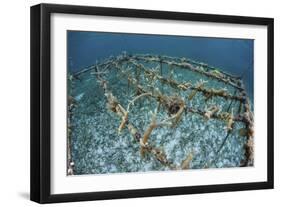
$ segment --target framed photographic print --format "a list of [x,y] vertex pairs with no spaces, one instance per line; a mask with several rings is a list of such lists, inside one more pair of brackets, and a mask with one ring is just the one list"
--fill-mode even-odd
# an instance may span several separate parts
[[246,190],[273,188],[273,19],[269,18],[234,16],[110,8],[45,4],[41,4],[31,7],[31,200],[42,203],[126,198]]

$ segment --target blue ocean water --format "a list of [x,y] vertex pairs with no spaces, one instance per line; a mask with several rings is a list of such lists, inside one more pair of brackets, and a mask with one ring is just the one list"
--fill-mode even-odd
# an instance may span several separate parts
[[[111,56],[117,56],[125,52],[129,54],[145,54],[162,55],[181,58],[183,57],[204,63],[234,75],[242,76],[248,94],[253,104],[253,84],[254,64],[253,60],[254,40],[246,39],[236,39],[178,36],[93,32],[67,31],[67,61],[69,74],[73,74],[87,67],[104,61]],[[170,170],[165,166],[161,165],[153,156],[140,157],[139,143],[133,140],[128,129],[124,129],[122,133],[116,133],[121,121],[119,117],[108,110],[105,95],[95,75],[88,72],[68,83],[70,89],[68,95],[72,97],[75,103],[75,107],[71,112],[68,125],[72,127],[69,136],[71,160],[74,167],[74,174],[95,174]],[[246,154],[244,146],[247,141],[245,135],[241,135],[245,130],[244,124],[240,122],[235,123],[234,128],[229,137],[226,128],[226,123],[213,119],[207,120],[198,115],[186,112],[180,121],[176,128],[162,127],[156,128],[150,136],[149,143],[164,150],[168,160],[172,161],[175,165],[180,166],[187,154],[193,156],[190,165],[190,169],[239,167]],[[121,104],[126,107],[135,96],[134,87],[130,88],[128,82],[113,69],[103,76],[108,82],[113,93]],[[151,120],[151,112],[157,106],[150,100],[144,98],[137,104],[133,106],[129,119],[142,135],[149,125]],[[203,111],[212,106],[217,105],[224,113],[230,105],[233,109],[234,113],[238,112],[240,107],[238,102],[233,103],[220,97],[206,101],[205,97],[197,94],[194,99],[186,101],[187,106],[197,108]],[[188,79],[194,84],[202,78],[185,71],[177,71],[174,75],[175,79],[181,81]],[[174,94],[180,97],[189,97],[192,91],[179,92],[170,87],[157,83],[154,88],[159,88],[169,95]],[[223,88],[230,93],[234,93],[234,89],[222,83],[209,80],[208,86],[217,89]],[[158,122],[169,117],[164,109],[158,113]]]
[[138,53],[145,54],[147,53],[188,58],[203,62],[231,73],[235,75],[243,75],[243,80],[250,98],[253,99],[253,84],[254,64],[253,60],[254,50],[254,40],[250,39],[240,39],[218,38],[199,37],[177,36],[158,35],[136,34],[112,33],[98,32],[68,31],[67,36],[68,46],[67,50],[68,54],[68,70],[72,72],[80,70],[87,66],[94,64],[98,61],[102,61],[112,55],[115,56],[120,54],[124,51],[130,54],[134,54]]

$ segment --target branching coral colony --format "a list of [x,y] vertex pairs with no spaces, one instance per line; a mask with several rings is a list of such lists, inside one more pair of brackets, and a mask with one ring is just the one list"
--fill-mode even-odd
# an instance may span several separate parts
[[[124,52],[123,54],[116,57],[111,57],[103,62],[91,66],[69,76],[70,90],[81,75],[87,72],[91,73],[99,83],[104,92],[107,101],[106,106],[109,111],[119,117],[120,121],[117,133],[122,136],[122,133],[130,133],[134,142],[139,144],[140,156],[152,156],[163,165],[171,169],[189,169],[194,156],[192,151],[182,158],[181,164],[176,164],[171,160],[168,159],[164,149],[160,146],[155,146],[151,141],[154,130],[165,127],[172,130],[178,127],[181,123],[182,116],[197,116],[202,117],[202,122],[208,122],[213,119],[225,123],[225,131],[226,135],[217,148],[217,157],[226,142],[226,140],[236,127],[236,123],[240,123],[240,135],[246,137],[246,141],[244,145],[244,157],[240,162],[240,166],[252,166],[254,161],[253,152],[253,138],[254,134],[253,121],[253,114],[251,110],[251,106],[241,77],[235,76],[203,63],[198,62],[184,58],[179,58],[146,54],[130,55]],[[110,83],[107,79],[107,75],[111,73],[114,69],[124,80],[128,82],[128,87],[132,88],[134,94],[130,100],[121,100],[128,105],[122,105],[110,88]],[[155,103],[148,117],[150,117],[150,123],[141,129],[137,128],[131,120],[134,115],[131,111],[134,107],[144,99]],[[71,157],[71,140],[72,124],[71,126],[72,111],[77,105],[76,101],[71,95],[69,90],[68,107],[68,174],[72,176],[73,172],[74,163]],[[188,71],[190,75],[186,75],[180,78],[174,75],[177,70],[181,70]],[[194,107],[192,103],[196,99],[201,100],[203,107]],[[200,78],[194,83],[189,79],[192,75]],[[204,167],[208,168],[216,159],[206,162]],[[208,86],[208,82],[217,83],[218,87]],[[159,111],[166,112],[166,116],[158,117]],[[221,100],[223,104],[217,105],[214,99]],[[174,91],[171,95],[167,88]]]

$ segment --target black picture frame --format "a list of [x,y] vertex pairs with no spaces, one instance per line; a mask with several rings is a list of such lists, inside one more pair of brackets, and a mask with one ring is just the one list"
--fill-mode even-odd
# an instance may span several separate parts
[[[47,203],[94,200],[158,196],[218,192],[263,189],[271,189],[274,185],[274,149],[273,145],[274,123],[274,109],[273,105],[274,87],[273,55],[274,49],[274,20],[269,18],[221,15],[188,13],[161,11],[143,10],[112,8],[64,5],[45,4],[40,4],[31,7],[31,60],[31,148],[30,157],[31,161],[30,188],[30,200],[40,203]],[[267,181],[263,182],[255,182],[232,184],[206,185],[202,186],[177,187],[146,189],[127,190],[99,192],[91,192],[68,194],[51,194],[50,172],[51,168],[50,157],[50,153],[51,145],[50,141],[51,119],[50,109],[51,105],[51,95],[50,46],[50,36],[51,28],[50,15],[53,13],[59,13],[123,17],[158,19],[203,22],[212,23],[212,22],[237,24],[260,25],[267,26],[267,41],[268,45],[267,50],[267,73],[268,77],[267,92],[268,93],[267,100],[268,106],[267,111],[268,115],[267,120]]]

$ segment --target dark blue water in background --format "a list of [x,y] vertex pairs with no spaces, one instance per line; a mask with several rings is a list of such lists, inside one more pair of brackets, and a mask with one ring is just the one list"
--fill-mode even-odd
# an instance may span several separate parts
[[96,63],[96,61],[101,61],[112,55],[115,56],[121,54],[124,50],[129,54],[143,53],[144,54],[148,53],[178,57],[184,57],[209,64],[210,65],[221,69],[235,75],[243,75],[243,79],[249,96],[253,101],[253,63],[254,40],[246,39],[211,38],[205,37],[172,36],[164,35],[131,34],[117,33],[90,32],[68,31],[67,36],[68,46],[67,51],[68,71],[73,72],[79,71],[85,67]]

